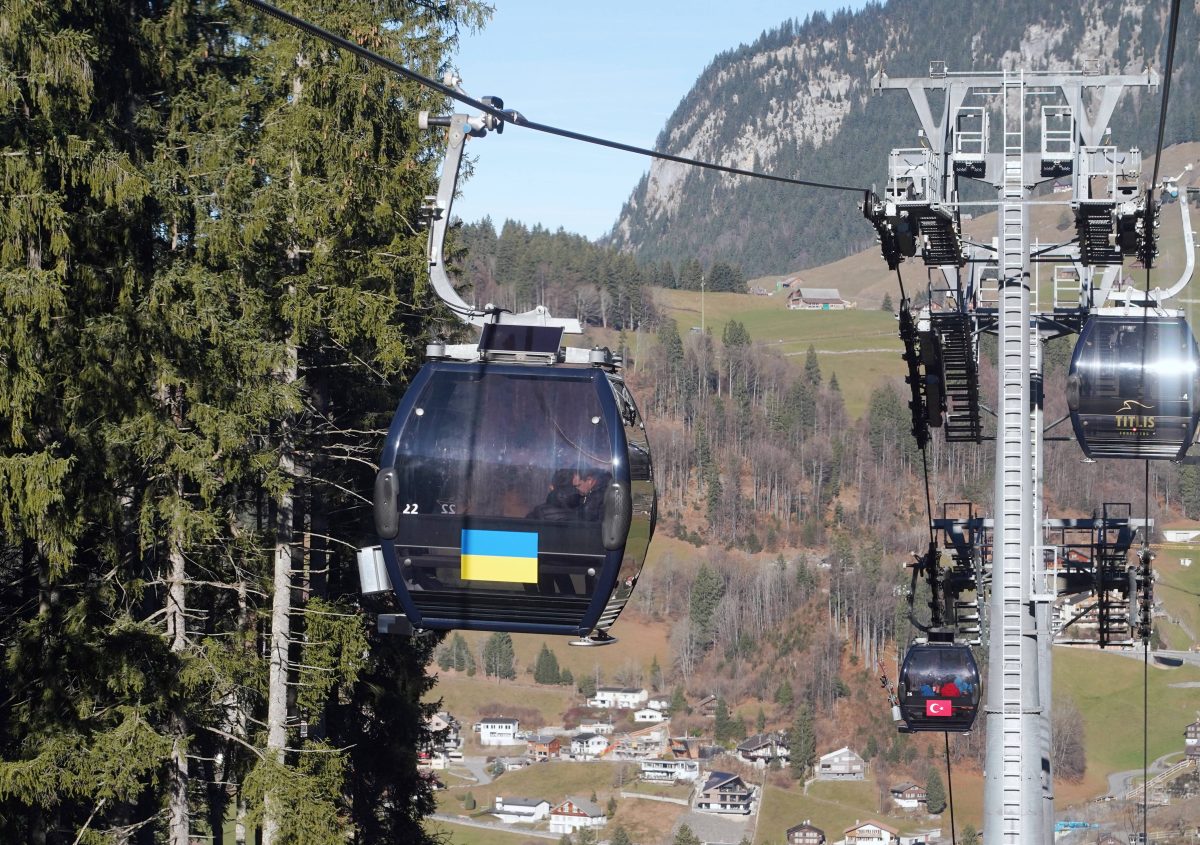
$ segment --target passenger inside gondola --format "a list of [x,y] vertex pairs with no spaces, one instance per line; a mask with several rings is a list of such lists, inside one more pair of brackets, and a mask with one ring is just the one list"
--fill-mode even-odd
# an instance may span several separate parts
[[611,473],[597,469],[586,469],[574,474],[573,481],[574,487],[580,497],[579,512],[579,517],[586,521],[598,521],[603,517],[604,498],[605,490],[611,480]]
[[526,518],[554,522],[567,521],[575,518],[582,502],[582,497],[575,484],[577,474],[568,468],[555,471],[546,499],[529,513]]

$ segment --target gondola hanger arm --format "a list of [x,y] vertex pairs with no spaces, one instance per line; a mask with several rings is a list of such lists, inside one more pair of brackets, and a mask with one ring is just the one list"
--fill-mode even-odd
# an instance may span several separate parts
[[[447,271],[444,247],[450,220],[450,212],[456,192],[466,137],[484,137],[489,130],[502,131],[504,122],[489,114],[473,117],[466,114],[454,114],[447,116],[432,116],[423,111],[419,116],[419,128],[448,127],[447,147],[437,194],[426,208],[430,226],[427,256],[431,281],[437,294],[463,322],[479,327],[489,322],[518,325],[556,326],[571,334],[583,333],[579,321],[572,318],[554,318],[543,305],[519,314],[488,306],[479,308],[468,305],[456,291]],[[483,98],[488,104],[502,107],[503,103],[497,98]]]

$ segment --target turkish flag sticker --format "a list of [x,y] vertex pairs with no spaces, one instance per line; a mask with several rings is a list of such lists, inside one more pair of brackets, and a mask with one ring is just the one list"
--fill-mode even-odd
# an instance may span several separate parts
[[925,705],[925,715],[931,717],[950,717],[952,714],[952,704],[949,700],[941,699],[926,700]]

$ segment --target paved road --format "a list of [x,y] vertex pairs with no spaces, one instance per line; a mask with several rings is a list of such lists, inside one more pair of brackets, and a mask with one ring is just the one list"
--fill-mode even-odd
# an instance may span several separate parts
[[[1142,777],[1144,771],[1139,767],[1138,769],[1113,773],[1108,776],[1108,790],[1107,797],[1117,800],[1124,800],[1130,788],[1133,781]],[[1177,756],[1179,752],[1173,752],[1153,761],[1149,767],[1149,778],[1168,768],[1166,761],[1169,757]]]
[[480,785],[491,783],[492,778],[487,769],[486,757],[475,756],[465,756],[458,764],[467,769]]

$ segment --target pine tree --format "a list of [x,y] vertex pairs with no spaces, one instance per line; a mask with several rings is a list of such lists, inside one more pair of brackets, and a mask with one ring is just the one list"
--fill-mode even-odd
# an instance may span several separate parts
[[798,781],[804,781],[812,775],[816,761],[816,737],[810,708],[806,705],[798,713],[788,737],[789,757],[789,764],[793,777]]
[[702,845],[701,840],[686,823],[682,823],[677,831],[673,841],[673,845]]
[[794,702],[794,695],[792,687],[789,681],[785,678],[777,689],[773,700],[785,710],[790,710]]
[[[419,745],[429,645],[398,653],[378,642],[365,663],[367,627],[344,597],[354,592],[351,556],[326,546],[326,536],[355,536],[372,479],[359,469],[378,446],[362,438],[392,411],[393,393],[378,377],[401,373],[418,323],[409,309],[425,240],[412,224],[431,185],[435,136],[414,135],[407,114],[437,97],[312,44],[237,7],[215,2],[126,5],[86,0],[66,6],[35,1],[5,9],[0,63],[14,71],[3,128],[9,175],[31,201],[13,205],[0,226],[0,281],[9,329],[0,338],[1,481],[4,559],[19,562],[27,593],[0,600],[0,640],[8,644],[2,681],[12,693],[0,707],[0,781],[11,784],[0,804],[0,840],[42,841],[51,827],[97,839],[112,825],[142,824],[167,807],[158,839],[185,842],[195,811],[221,829],[229,800],[222,787],[192,786],[192,760],[210,784],[242,783],[239,826],[255,825],[265,805],[298,810],[267,813],[265,837],[341,842],[352,825],[361,841],[427,841],[417,822],[432,806],[409,749]],[[371,46],[435,73],[457,28],[481,8],[462,3],[452,12],[356,2],[339,6],[340,24],[374,26]],[[258,629],[258,583],[276,584],[271,654],[275,690],[298,689],[293,713],[285,696],[266,702]],[[312,726],[304,756],[284,750],[302,739],[288,729],[301,721]],[[260,764],[253,752],[265,715],[271,751]],[[10,777],[10,763],[34,778],[38,790]],[[363,709],[379,714],[361,740]],[[45,677],[44,665],[80,668]],[[380,16],[404,24],[377,28]],[[293,590],[308,606],[292,607]]]
[[634,845],[627,830],[619,824],[614,830],[609,841],[611,845]]
[[560,683],[560,673],[559,666],[556,656],[549,649],[547,645],[543,643],[535,664],[534,677],[535,681],[540,684],[551,684],[556,685]]
[[820,386],[822,382],[822,378],[817,354],[814,346],[810,344],[806,352],[806,356],[804,368],[804,377],[805,383],[811,387],[815,388]]
[[496,632],[489,637],[484,646],[483,655],[484,671],[486,676],[507,679],[514,679],[516,675],[514,663],[514,650],[511,635],[506,632]]
[[696,636],[701,646],[706,648],[711,645],[715,636],[716,610],[724,593],[724,584],[719,574],[709,567],[706,562],[701,564],[692,586],[689,615]]
[[931,814],[941,814],[946,808],[946,793],[939,773],[936,768],[930,768],[926,783],[927,803],[927,811]]

